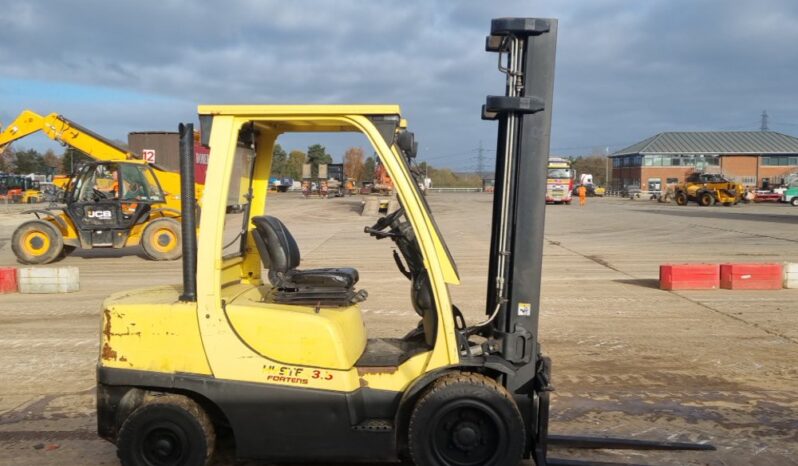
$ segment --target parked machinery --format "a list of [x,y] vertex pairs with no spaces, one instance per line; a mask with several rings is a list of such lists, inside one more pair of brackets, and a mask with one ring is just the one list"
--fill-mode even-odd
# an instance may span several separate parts
[[681,206],[686,206],[691,201],[696,203],[701,206],[708,206],[719,203],[725,206],[735,205],[740,202],[745,194],[745,187],[741,184],[729,181],[721,175],[695,172],[689,175],[683,183],[679,183],[674,189],[674,198],[677,204]]
[[44,197],[42,190],[41,183],[30,176],[4,174],[0,176],[0,198],[11,203],[22,203],[27,204],[40,202]]
[[[28,264],[38,264],[52,262],[78,248],[118,248],[140,244],[148,257],[154,260],[174,260],[181,256],[180,203],[180,175],[147,163],[103,137],[55,113],[44,117],[26,109],[0,133],[0,152],[11,143],[26,136],[40,131],[52,139],[81,151],[94,160],[77,168],[65,186],[64,198],[65,206],[25,211],[37,217],[18,226],[12,237],[12,249],[20,262]],[[196,195],[201,198],[202,185],[195,185]]]

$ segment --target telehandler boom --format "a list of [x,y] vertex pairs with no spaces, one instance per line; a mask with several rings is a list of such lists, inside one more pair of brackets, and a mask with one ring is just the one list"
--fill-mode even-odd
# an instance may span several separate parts
[[[180,175],[149,164],[105,138],[56,113],[43,116],[26,109],[9,125],[0,132],[0,154],[14,141],[40,131],[51,139],[79,150],[92,158],[94,162],[76,168],[65,188],[64,199],[66,206],[62,208],[34,209],[23,213],[36,215],[37,219],[26,222],[15,231],[12,241],[12,248],[19,261],[28,264],[36,264],[52,262],[78,248],[118,248],[140,244],[149,258],[156,260],[170,260],[179,258],[181,235],[178,220],[181,215],[180,192]],[[201,198],[203,186],[195,185],[196,196]]]

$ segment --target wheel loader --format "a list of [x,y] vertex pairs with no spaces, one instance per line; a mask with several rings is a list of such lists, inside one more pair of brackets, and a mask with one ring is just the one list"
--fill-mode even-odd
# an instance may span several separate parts
[[741,184],[729,181],[719,174],[696,173],[689,174],[684,183],[677,184],[674,190],[674,198],[677,205],[685,206],[690,202],[695,202],[700,206],[708,206],[716,204],[721,204],[725,206],[730,206],[738,204],[743,198],[745,194],[745,187]]
[[[486,315],[482,322],[466,322],[448,290],[460,281],[454,260],[411,171],[417,145],[397,105],[202,105],[197,109],[204,142],[211,152],[201,219],[193,215],[191,124],[180,125],[183,217],[183,284],[117,293],[103,303],[97,378],[97,419],[99,436],[115,443],[122,465],[204,465],[210,462],[219,437],[232,437],[236,457],[271,462],[309,462],[342,463],[408,460],[419,466],[512,466],[529,457],[538,465],[568,464],[547,457],[547,442],[567,443],[573,439],[548,435],[551,364],[540,348],[538,331],[546,174],[552,103],[556,19],[511,18],[494,20],[486,48],[502,55],[507,81],[505,95],[487,97],[482,118],[498,122],[496,180],[492,216]],[[315,269],[301,269],[301,247],[283,221],[270,213],[268,186],[274,143],[283,133],[356,132],[366,136],[393,182],[400,206],[363,229],[362,241],[389,240],[396,246],[397,286],[406,286],[419,321],[400,338],[369,338],[360,307],[369,294],[358,288],[359,272],[343,263]],[[239,156],[247,161],[249,177],[243,224],[232,252],[225,245],[225,201]],[[630,442],[601,440],[596,445],[629,448]]]
[[[23,212],[37,217],[20,225],[12,236],[12,249],[19,261],[25,264],[43,264],[55,261],[76,249],[117,248],[141,245],[146,256],[153,260],[176,260],[181,255],[181,235],[179,219],[181,214],[179,174],[166,171],[153,164],[149,164],[99,135],[58,114],[43,116],[26,109],[9,125],[0,132],[0,153],[13,142],[26,136],[40,131],[53,140],[78,149],[94,160],[77,168],[70,178],[57,184],[64,187],[63,200],[66,206],[34,209]],[[201,197],[203,186],[195,185],[196,195]]]

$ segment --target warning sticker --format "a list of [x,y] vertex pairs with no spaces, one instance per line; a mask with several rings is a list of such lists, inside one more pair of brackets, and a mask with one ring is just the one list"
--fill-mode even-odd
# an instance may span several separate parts
[[517,315],[520,316],[531,316],[531,304],[529,303],[525,303],[519,302],[518,304],[518,308]]

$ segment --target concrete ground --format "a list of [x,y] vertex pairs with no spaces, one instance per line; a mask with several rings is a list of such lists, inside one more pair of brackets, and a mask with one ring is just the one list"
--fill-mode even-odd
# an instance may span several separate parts
[[[553,450],[552,456],[667,465],[798,465],[798,290],[669,292],[657,290],[658,264],[670,262],[798,262],[798,210],[785,205],[742,205],[734,207],[687,207],[608,198],[590,199],[587,206],[550,206],[547,213],[541,328],[542,348],[553,360],[554,395],[551,430],[556,433],[609,435],[638,438],[709,442],[717,446],[716,452],[584,452]],[[61,295],[0,295],[0,464],[118,464],[113,446],[96,438],[93,393],[101,299],[113,291],[180,281],[180,262],[150,262],[138,256],[136,250],[79,252],[57,264],[80,267],[81,292]],[[296,235],[303,254],[303,266],[354,266],[360,270],[361,286],[370,292],[362,310],[371,336],[402,335],[418,321],[409,303],[408,282],[395,270],[388,241],[375,241],[362,233],[362,227],[375,219],[358,216],[359,197],[309,201],[290,193],[271,197],[270,212],[282,218]],[[455,301],[470,322],[483,318],[491,199],[490,194],[430,194],[429,201],[460,270],[463,285],[451,288]],[[0,206],[0,266],[16,265],[9,243],[14,227],[24,219],[14,207]],[[233,464],[228,452],[217,463]]]

